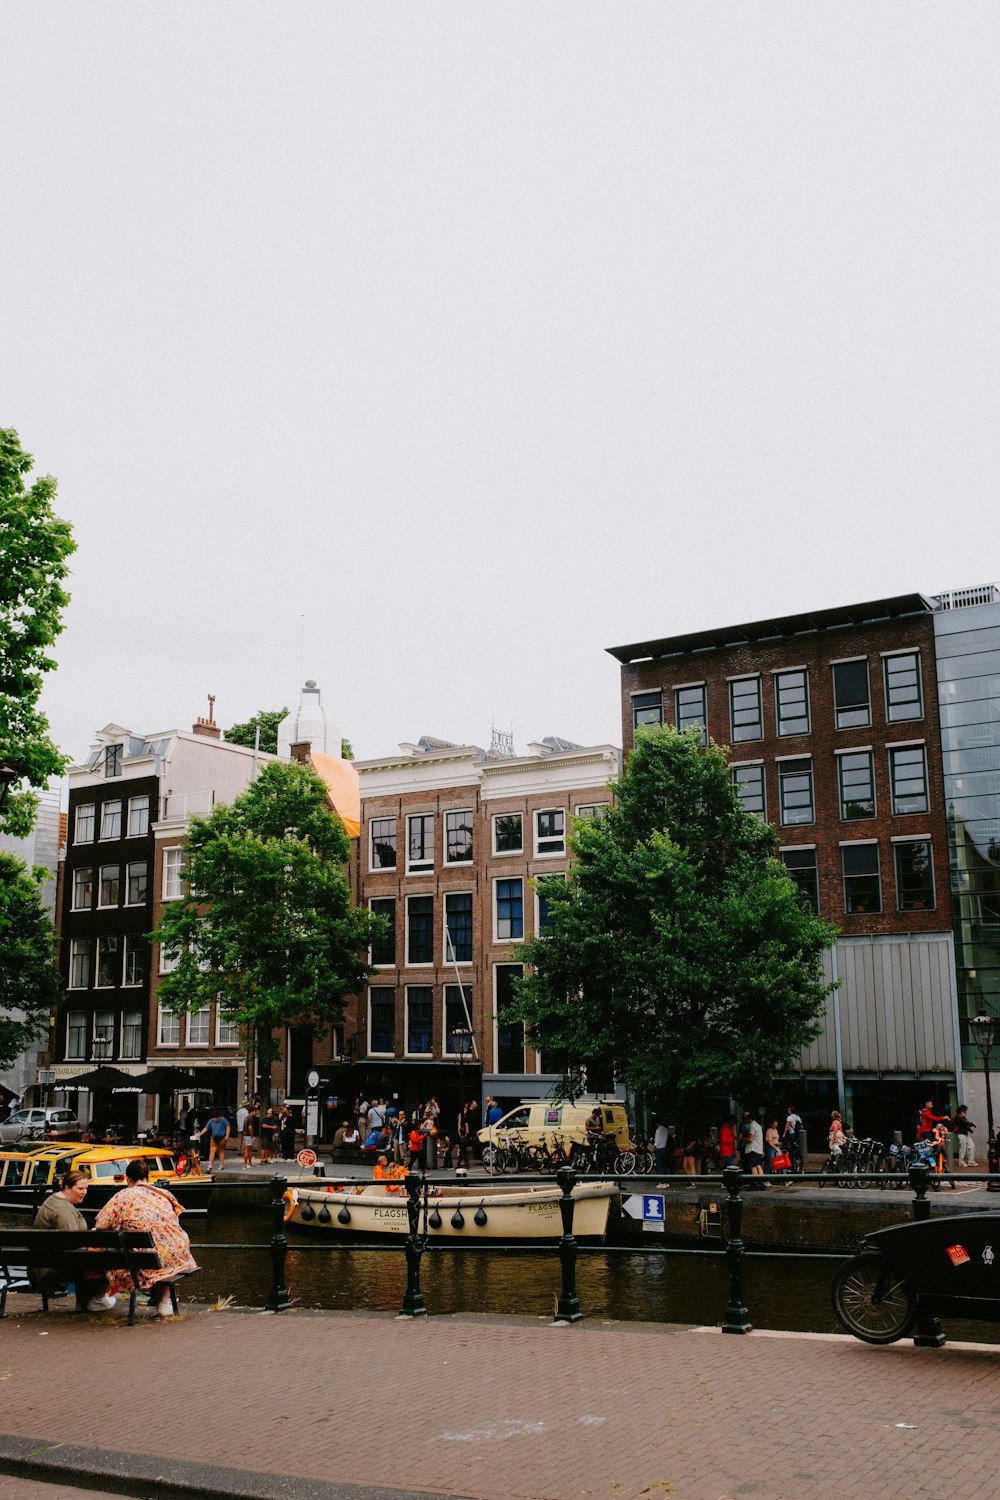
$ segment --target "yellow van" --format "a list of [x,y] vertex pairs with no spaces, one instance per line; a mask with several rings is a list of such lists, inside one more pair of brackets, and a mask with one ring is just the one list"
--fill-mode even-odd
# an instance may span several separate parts
[[[545,1140],[550,1147],[560,1141],[566,1148],[573,1142],[584,1142],[587,1138],[586,1123],[595,1107],[595,1101],[572,1104],[559,1104],[548,1101],[526,1100],[493,1125],[479,1131],[477,1137],[481,1146],[501,1144],[512,1135],[531,1145]],[[621,1151],[631,1146],[631,1132],[625,1108],[621,1101],[598,1101],[605,1135],[612,1135]]]

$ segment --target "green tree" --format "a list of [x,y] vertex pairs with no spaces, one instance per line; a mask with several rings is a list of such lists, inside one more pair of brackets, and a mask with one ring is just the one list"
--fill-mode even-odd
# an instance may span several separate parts
[[345,997],[361,992],[371,969],[363,955],[383,929],[382,920],[353,905],[345,868],[351,846],[339,818],[327,808],[327,790],[314,770],[296,763],[268,763],[251,787],[229,806],[219,804],[207,819],[191,821],[185,857],[186,896],[165,907],[160,926],[151,936],[178,965],[159,983],[158,1002],[176,1013],[200,1009],[219,997],[225,1017],[242,1028],[250,1078],[255,1076],[254,1059],[268,1064],[281,1054],[276,1034],[288,1025],[309,1026],[318,1037],[343,1018]]
[[[288,715],[288,708],[276,711],[260,710],[248,720],[234,725],[224,732],[223,738],[229,742],[252,748],[255,746],[256,732],[259,725],[260,733],[259,750],[276,755],[278,748],[278,727],[282,719]],[[343,737],[341,752],[343,758],[350,760],[354,758],[350,741]]]
[[0,761],[17,768],[21,792],[12,789],[0,814],[0,830],[24,837],[32,828],[36,800],[26,788],[45,786],[67,763],[50,738],[48,721],[38,708],[43,675],[56,665],[50,649],[63,627],[62,614],[69,598],[62,585],[68,574],[68,559],[75,549],[69,525],[52,513],[57,484],[52,477],[38,477],[27,489],[25,480],[33,465],[33,457],[23,452],[16,431],[0,428]]
[[24,863],[7,853],[0,852],[0,1071],[9,1068],[33,1042],[47,1035],[49,1014],[59,997],[58,977],[54,962],[55,940],[54,928],[40,897],[40,887],[46,875],[41,871],[29,872]]
[[822,957],[836,931],[805,907],[776,853],[776,832],[743,810],[730,783],[724,749],[699,747],[699,731],[643,730],[617,787],[617,802],[601,822],[578,823],[570,843],[575,859],[567,878],[539,879],[537,889],[549,904],[550,928],[524,946],[523,958],[532,967],[512,1002],[511,1017],[525,1021],[534,1046],[563,1067],[565,1092],[579,1091],[579,1071],[587,1065],[609,1066],[632,1088],[690,1109],[706,1091],[726,1091],[746,1099],[785,1069],[819,1031],[818,1019],[830,987],[823,982]]

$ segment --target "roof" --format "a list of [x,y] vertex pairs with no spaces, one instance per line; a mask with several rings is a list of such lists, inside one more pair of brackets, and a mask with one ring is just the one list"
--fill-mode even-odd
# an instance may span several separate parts
[[861,626],[919,615],[933,615],[934,604],[918,592],[901,596],[768,619],[721,628],[709,628],[666,638],[607,648],[608,652],[623,664],[649,659],[748,645],[830,630]]

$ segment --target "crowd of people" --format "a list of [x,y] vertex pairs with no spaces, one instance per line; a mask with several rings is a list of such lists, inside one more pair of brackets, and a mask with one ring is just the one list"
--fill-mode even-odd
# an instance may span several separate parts
[[[394,1165],[408,1169],[429,1161],[436,1166],[467,1168],[480,1124],[478,1100],[468,1100],[456,1113],[453,1122],[446,1119],[436,1098],[432,1096],[412,1110],[406,1110],[383,1097],[371,1100],[357,1097],[348,1118],[342,1120],[332,1139],[334,1148],[354,1146],[370,1152],[376,1157],[391,1157]],[[486,1123],[495,1123],[504,1113],[494,1099],[487,1098]]]
[[[244,1169],[251,1169],[254,1159],[263,1164],[277,1160],[292,1161],[295,1154],[296,1127],[295,1120],[288,1106],[262,1108],[259,1096],[244,1101],[235,1113],[235,1140],[241,1152]],[[189,1153],[200,1153],[202,1141],[207,1140],[209,1170],[224,1169],[227,1149],[234,1136],[234,1126],[219,1105],[207,1115],[185,1101],[178,1116],[178,1130]]]

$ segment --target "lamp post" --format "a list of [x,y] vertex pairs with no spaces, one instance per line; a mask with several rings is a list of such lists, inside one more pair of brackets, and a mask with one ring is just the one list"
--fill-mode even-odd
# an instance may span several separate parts
[[[970,1019],[970,1033],[983,1062],[986,1095],[988,1138],[988,1170],[992,1178],[1000,1169],[994,1125],[990,1079],[990,1053],[998,1038],[998,1020],[989,1016],[981,1006],[976,1016]],[[992,1180],[987,1185],[987,1191],[1000,1191],[1000,1181]]]
[[468,1027],[456,1027],[448,1033],[452,1052],[458,1055],[460,1079],[460,1105],[458,1139],[458,1165],[455,1173],[467,1171],[468,1153],[467,1140],[462,1134],[466,1104],[464,1078],[464,1068],[465,1060],[471,1050],[473,1038],[473,1032]]

